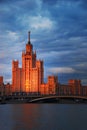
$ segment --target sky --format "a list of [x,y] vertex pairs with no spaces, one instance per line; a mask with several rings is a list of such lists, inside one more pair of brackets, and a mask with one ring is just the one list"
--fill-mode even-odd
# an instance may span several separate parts
[[83,85],[87,85],[87,0],[0,0],[0,75],[4,76],[4,81],[5,83],[10,82],[11,84],[12,78],[12,60],[19,60],[19,66],[21,67],[21,60],[22,51],[25,50],[25,47],[28,40],[28,31],[31,31],[31,42],[33,46],[33,50],[36,50],[37,55],[37,59],[40,59],[44,61],[44,80],[46,81],[48,75],[58,75],[58,79],[61,84],[68,84],[68,80],[71,79],[81,79],[81,81]]

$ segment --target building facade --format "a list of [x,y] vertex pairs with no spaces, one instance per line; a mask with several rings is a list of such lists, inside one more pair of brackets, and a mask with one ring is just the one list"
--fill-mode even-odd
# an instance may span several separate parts
[[53,95],[58,94],[58,86],[59,88],[58,83],[58,77],[53,75],[49,76],[48,75],[48,79],[47,83],[45,83],[41,84],[40,91],[41,94],[44,95]]
[[39,60],[36,59],[36,52],[33,51],[33,46],[30,41],[30,31],[29,34],[28,43],[26,45],[26,50],[22,52],[22,68],[19,68],[19,62],[17,61],[12,61],[12,86],[13,90],[11,91],[16,92],[25,92],[36,93],[40,92],[40,87],[43,82],[44,76],[43,61]]
[[[39,93],[43,95],[57,94],[60,95],[86,95],[85,89],[86,91],[87,89],[87,87],[84,87],[84,90],[83,87],[81,85],[81,80],[74,80],[72,79],[68,81],[68,85],[59,84],[58,81],[58,77],[53,75],[49,76],[48,75],[48,79],[47,83],[44,83],[44,70],[43,61],[41,60],[37,60],[36,55],[36,51],[33,51],[33,45],[31,44],[30,37],[30,33],[29,31],[28,38],[28,42],[27,42],[25,51],[22,52],[22,66],[23,67],[19,68],[19,61],[12,61],[12,92],[20,92],[35,93]],[[3,81],[2,76],[0,79],[1,84]]]
[[46,95],[56,95],[54,94],[61,95],[76,95],[81,96],[79,95],[86,96],[87,96],[87,86],[82,86],[81,84],[81,80],[73,79],[71,79],[69,80],[67,85],[58,83],[58,77],[54,75],[52,75],[48,76],[47,83],[44,83],[44,68],[43,61],[41,60],[37,60],[36,53],[36,51],[33,51],[33,46],[30,41],[30,33],[29,31],[28,40],[28,41],[26,45],[25,51],[22,52],[22,66],[20,69],[19,65],[19,61],[12,60],[12,84],[6,83],[8,84],[4,84],[3,80],[3,76],[0,76],[0,94],[1,96],[6,95],[10,95],[17,92],[20,93],[20,92],[36,94],[41,93],[39,94]]
[[74,79],[76,80],[72,79],[70,80],[69,80],[68,84],[72,95],[81,95],[81,80],[78,80]]

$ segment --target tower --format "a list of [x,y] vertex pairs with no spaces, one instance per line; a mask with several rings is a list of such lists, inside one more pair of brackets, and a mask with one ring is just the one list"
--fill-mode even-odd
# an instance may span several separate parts
[[30,31],[28,34],[28,41],[25,48],[26,48],[25,51],[22,52],[22,68],[19,68],[19,61],[14,61],[13,59],[12,66],[12,84],[13,92],[23,92],[36,93],[40,92],[40,87],[43,82],[44,73],[43,68],[43,61],[37,60],[36,57],[36,51],[33,51],[33,45],[31,44],[30,37]]
[[23,69],[19,68],[19,61],[14,61],[13,59],[12,64],[12,91],[15,92],[21,92],[22,86],[22,70]]
[[30,31],[28,34],[28,41],[26,45],[26,49],[25,52],[22,52],[22,67],[23,77],[23,81],[24,91],[26,92],[30,92],[34,93],[35,92],[39,92],[40,84],[42,83],[43,79],[43,66],[42,61],[39,60],[38,62],[36,59],[36,52],[33,51],[33,45],[31,44],[30,37]]
[[31,80],[30,80],[32,68],[32,62],[33,54],[33,50],[32,52],[33,47],[30,41],[30,31],[28,34],[28,43],[26,45],[26,51],[22,53],[22,65],[23,77],[23,81],[24,91],[29,92],[31,91]]

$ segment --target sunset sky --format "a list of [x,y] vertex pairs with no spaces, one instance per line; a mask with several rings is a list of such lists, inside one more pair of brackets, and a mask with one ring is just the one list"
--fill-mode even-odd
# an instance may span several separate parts
[[53,74],[58,75],[58,79],[61,84],[63,83],[67,84],[69,79],[81,79],[83,85],[87,84],[87,0],[0,0],[0,75],[4,76],[4,83],[11,82],[12,60],[19,60],[20,66],[21,68],[21,56],[22,52],[25,48],[25,46],[28,40],[28,31],[31,31],[31,42],[33,45],[33,49],[36,50],[37,54],[37,59],[40,59],[44,61],[44,72],[45,82],[48,75]]

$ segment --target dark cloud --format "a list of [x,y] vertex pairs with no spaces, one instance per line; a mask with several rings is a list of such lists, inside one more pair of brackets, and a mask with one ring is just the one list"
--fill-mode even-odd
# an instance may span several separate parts
[[[27,0],[23,1],[19,0],[1,0],[0,3],[0,30],[1,28],[0,35],[0,53],[4,55],[0,56],[0,65],[7,65],[10,69],[11,68],[11,63],[12,59],[20,59],[20,63],[21,61],[21,53],[24,48],[25,50],[25,45],[27,41],[27,31],[32,30],[31,39],[31,41],[34,46],[34,48],[37,52],[37,58],[43,59],[44,60],[45,68],[47,69],[49,68],[66,67],[62,69],[66,69],[68,67],[71,71],[74,70],[74,72],[72,73],[59,73],[59,81],[62,82],[66,82],[70,79],[79,78],[81,79],[83,84],[87,83],[86,81],[87,77],[86,71],[87,72],[86,66],[87,64],[87,50],[86,52],[87,46],[87,1],[85,0],[31,0]],[[11,76],[11,70],[4,70],[8,73],[5,76],[6,79]],[[8,66],[9,62],[10,64],[9,66]],[[45,72],[47,71],[46,69]]]
[[53,0],[55,1],[51,0],[42,0],[44,4],[51,5],[53,6],[54,5],[59,1],[57,0]]
[[84,9],[87,10],[87,0],[81,0],[80,6]]

